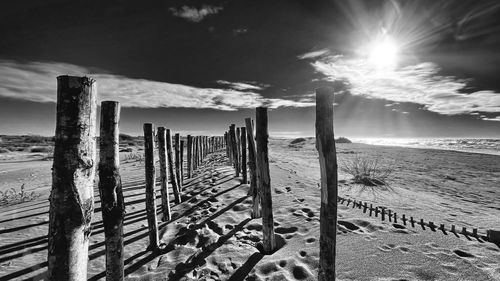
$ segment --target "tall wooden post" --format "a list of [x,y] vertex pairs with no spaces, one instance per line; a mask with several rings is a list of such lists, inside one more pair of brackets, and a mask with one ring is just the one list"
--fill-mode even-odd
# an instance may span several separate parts
[[167,156],[169,169],[170,180],[174,194],[175,202],[177,203],[181,203],[180,191],[177,182],[174,170],[174,162],[172,152],[172,142],[171,133],[170,129],[166,129],[167,152]]
[[158,140],[158,150],[160,166],[161,195],[162,209],[162,215],[163,213],[162,221],[170,221],[171,219],[170,198],[168,188],[168,178],[169,176],[167,164],[167,150],[166,131],[165,127],[158,127],[158,132],[157,136]]
[[155,176],[154,142],[154,128],[153,124],[149,123],[145,123],[143,128],[144,130],[145,168],[145,178],[146,208],[148,224],[149,238],[150,242],[149,249],[154,250],[159,247],[159,241],[157,224],[156,209]]
[[57,80],[57,105],[55,139],[54,156],[52,176],[52,188],[50,196],[49,226],[48,237],[48,280],[87,280],[87,267],[89,238],[91,231],[91,220],[94,208],[93,189],[93,183],[95,175],[96,153],[95,131],[96,127],[96,94],[95,80],[87,77],[59,76]]
[[256,110],[256,144],[257,148],[256,153],[257,173],[258,173],[257,181],[258,191],[261,192],[263,235],[263,243],[264,253],[270,254],[275,250],[276,246],[274,227],[274,222],[272,208],[272,201],[268,154],[268,126],[267,107],[258,107]]
[[184,150],[185,142],[186,141],[182,140],[180,142],[180,180],[181,186],[183,185],[184,175]]
[[181,193],[182,189],[182,183],[180,173],[180,137],[179,133],[176,133],[174,139],[175,160],[175,176],[177,181],[178,189]]
[[229,165],[233,166],[233,161],[231,152],[230,143],[230,135],[228,130],[226,133],[225,131],[225,136],[226,150],[226,154],[228,159]]
[[241,158],[241,134],[239,126],[237,129],[236,127],[236,137],[237,157],[239,165],[238,166],[238,172],[241,173],[241,165],[242,167]]
[[120,281],[124,279],[124,262],[123,239],[123,223],[125,210],[121,179],[119,169],[119,129],[120,107],[118,102],[112,101],[102,101],[101,106],[100,134],[99,186],[99,190],[101,201],[102,216],[105,236],[106,264],[106,281]]
[[318,275],[318,279],[323,281],[330,280],[335,280],[336,235],[337,217],[337,168],[336,151],[334,138],[333,119],[333,111],[334,93],[331,88],[320,88],[316,90],[316,147],[319,154],[319,158],[321,174],[321,197],[320,220],[320,262]]
[[246,154],[247,149],[246,138],[247,138],[246,133],[246,129],[245,127],[241,127],[240,131],[241,135],[240,137],[241,147],[241,164],[242,180],[243,184],[247,184],[247,152]]
[[252,195],[253,203],[252,214],[252,218],[257,218],[261,217],[260,206],[260,195],[257,189],[257,180],[256,161],[255,156],[256,152],[256,148],[255,143],[253,132],[253,123],[251,118],[245,118],[248,146],[248,163],[250,170],[250,183],[249,194]]
[[193,144],[193,139],[191,135],[188,135],[187,138],[187,170],[188,178],[191,178],[192,176],[192,168],[193,170],[192,162]]
[[231,124],[229,132],[231,149],[232,159],[233,157],[233,165],[235,169],[235,174],[237,178],[239,175],[239,168],[238,157],[236,141],[236,136],[235,125],[233,124]]

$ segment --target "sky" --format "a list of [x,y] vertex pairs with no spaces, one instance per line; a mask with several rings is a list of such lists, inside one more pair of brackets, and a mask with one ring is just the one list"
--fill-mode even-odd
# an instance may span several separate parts
[[232,122],[243,127],[245,117],[254,117],[256,106],[268,106],[270,136],[314,136],[315,88],[337,85],[335,96],[334,123],[336,136],[363,137],[500,137],[500,3],[495,0],[417,0],[348,0],[280,0],[170,1],[150,0],[142,1],[120,0],[105,1],[19,0],[3,4],[0,14],[0,134],[29,134],[54,135],[55,124],[56,76],[63,75],[91,76],[97,81],[98,100],[118,100],[122,107],[120,129],[123,133],[140,136],[143,123],[150,122],[184,134],[222,134]]

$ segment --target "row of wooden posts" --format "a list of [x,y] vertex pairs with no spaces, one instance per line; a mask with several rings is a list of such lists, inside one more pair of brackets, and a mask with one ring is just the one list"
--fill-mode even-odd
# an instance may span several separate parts
[[[56,129],[53,170],[53,183],[50,199],[48,246],[48,280],[86,280],[89,238],[91,231],[91,222],[94,209],[93,186],[95,176],[96,154],[96,85],[93,79],[86,77],[58,76]],[[149,232],[150,250],[159,250],[158,226],[155,188],[156,184],[154,151],[156,134],[160,168],[162,218],[165,222],[171,219],[168,186],[170,181],[176,203],[182,202],[184,146],[187,150],[187,178],[191,178],[209,153],[224,149],[229,162],[235,169],[235,176],[241,176],[243,185],[248,183],[247,170],[250,175],[249,193],[253,198],[252,218],[262,217],[263,231],[263,253],[270,254],[277,250],[274,229],[268,150],[268,113],[266,107],[257,107],[255,119],[255,137],[252,119],[246,118],[244,127],[229,126],[229,130],[222,136],[209,137],[188,135],[186,143],[175,133],[172,148],[171,131],[163,127],[155,128],[153,124],[144,124],[146,210]],[[104,101],[101,105],[99,176],[99,188],[105,237],[106,257],[106,280],[124,280],[123,224],[125,207],[119,170],[119,125],[120,108],[117,101]],[[316,125],[316,136],[321,172],[320,256],[319,280],[335,280],[335,253],[337,198],[337,168],[333,130],[333,89],[323,88],[317,90]]]
[[143,127],[144,131],[145,171],[145,177],[146,207],[148,222],[150,243],[149,248],[154,251],[160,247],[159,241],[156,211],[157,210],[155,188],[156,184],[155,163],[154,150],[156,141],[158,149],[161,190],[160,188],[161,198],[162,221],[171,221],[170,195],[168,189],[169,187],[169,181],[174,194],[174,199],[177,204],[182,202],[182,193],[184,181],[184,147],[186,147],[187,163],[187,178],[191,178],[196,170],[208,154],[212,153],[224,148],[225,144],[222,136],[195,136],[187,135],[187,146],[178,132],[174,136],[174,142],[172,142],[171,131],[163,127],[158,127],[155,135],[155,129],[153,124],[149,123],[145,123]]

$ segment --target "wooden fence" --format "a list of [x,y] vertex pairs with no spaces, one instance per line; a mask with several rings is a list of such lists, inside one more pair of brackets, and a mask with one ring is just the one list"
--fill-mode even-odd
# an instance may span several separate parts
[[[106,280],[124,280],[123,238],[124,202],[119,166],[119,131],[120,105],[114,101],[105,101],[101,103],[100,144],[100,159],[96,160],[96,100],[95,81],[86,77],[59,76],[57,80],[57,109],[53,172],[53,184],[50,199],[48,246],[48,280],[87,280],[87,265],[92,216],[94,211],[93,184],[97,162],[99,167],[99,189],[105,236]],[[159,208],[162,222],[172,221],[169,187],[176,203],[182,203],[184,181],[193,177],[212,153],[225,154],[229,165],[233,167],[235,177],[241,177],[241,184],[248,184],[248,193],[252,198],[252,218],[262,218],[263,241],[262,254],[271,254],[277,250],[274,229],[268,150],[268,113],[265,107],[256,107],[255,130],[251,118],[246,118],[240,128],[231,123],[222,136],[199,136],[174,134],[168,128],[148,123],[143,125],[144,137],[145,198],[150,251],[160,254],[164,245],[160,245],[157,214]],[[321,175],[320,244],[319,280],[335,280],[335,263],[337,204],[346,202],[377,216],[380,212],[382,221],[387,217],[390,221],[417,224],[446,231],[444,225],[437,226],[432,222],[416,221],[412,218],[400,217],[390,210],[375,208],[359,201],[337,197],[337,164],[333,128],[333,97],[335,89],[321,88],[316,91],[316,145],[319,155]],[[159,159],[161,204],[157,207],[156,192],[156,154]],[[461,234],[484,238],[474,229],[470,233],[463,227]],[[455,225],[448,230],[456,234]]]

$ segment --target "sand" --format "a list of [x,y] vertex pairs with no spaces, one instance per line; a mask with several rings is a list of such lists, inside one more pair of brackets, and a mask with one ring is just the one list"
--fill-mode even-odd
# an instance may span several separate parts
[[[144,201],[144,170],[142,162],[132,159],[123,162],[121,168],[127,212],[125,224],[125,252],[127,280],[316,280],[319,255],[319,166],[313,138],[290,146],[288,139],[272,139],[269,144],[272,191],[276,233],[280,248],[271,255],[262,255],[257,248],[262,236],[261,219],[250,219],[251,198],[247,197],[248,185],[241,184],[221,152],[211,155],[193,179],[185,181],[183,204],[172,203],[173,221],[160,223],[160,236],[165,248],[161,255],[146,251],[148,240]],[[340,170],[339,195],[385,207],[399,213],[440,224],[479,229],[480,234],[491,228],[499,229],[500,215],[498,184],[500,177],[500,156],[447,151],[375,146],[356,144],[338,144],[339,168],[355,157],[379,157],[381,164],[395,168],[392,177],[388,178],[389,187],[368,188],[353,183],[347,174]],[[337,280],[500,280],[500,249],[497,245],[470,237],[415,227],[369,215],[344,204],[339,204],[337,247]],[[50,173],[51,161],[11,157],[0,161],[0,191],[26,183],[27,189],[37,191],[41,196],[35,201],[0,207],[0,280],[43,280],[45,276],[48,215],[48,195],[51,179]],[[104,280],[104,259],[103,232],[98,193],[96,189],[96,211],[93,221],[88,271],[89,280]]]

